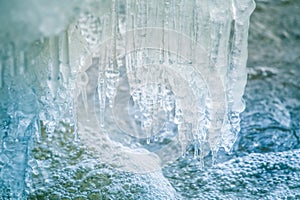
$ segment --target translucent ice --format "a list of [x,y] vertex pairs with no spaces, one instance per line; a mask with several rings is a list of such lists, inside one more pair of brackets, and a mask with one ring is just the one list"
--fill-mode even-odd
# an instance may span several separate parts
[[[89,80],[84,87],[89,88],[88,94],[89,115],[84,115],[82,111],[78,112],[79,131],[82,140],[86,142],[101,154],[105,152],[98,143],[89,144],[90,139],[102,135],[107,135],[111,141],[115,139],[118,143],[116,147],[118,154],[127,148],[143,147],[158,157],[162,164],[178,157],[187,148],[181,144],[194,144],[195,155],[205,156],[209,151],[216,152],[222,147],[229,152],[239,132],[240,113],[245,109],[242,97],[246,81],[247,40],[249,17],[254,8],[254,1],[193,1],[174,1],[112,1],[109,5],[111,12],[101,13],[94,10],[82,16],[78,23],[79,32],[86,42],[90,52],[86,52],[86,59],[79,73],[87,73]],[[167,146],[174,150],[170,157],[160,151],[169,152],[162,146]],[[100,122],[102,129],[94,125],[89,126],[87,121]],[[162,141],[167,138],[171,143],[156,145],[154,141]],[[100,67],[93,64],[92,59],[99,59]],[[86,103],[78,98],[78,109]],[[105,88],[107,100],[100,93]],[[85,131],[88,126],[92,131],[92,136]],[[105,81],[97,76],[105,73]],[[97,89],[98,93],[95,103],[93,98]],[[86,31],[86,27],[93,27],[92,31]],[[178,138],[184,138],[185,142],[178,142]],[[100,85],[94,84],[95,80],[100,80]],[[188,127],[187,131],[182,131],[182,127]],[[104,107],[106,100],[109,107]],[[117,164],[111,159],[112,164]]]
[[[0,91],[1,95],[0,110],[1,145],[0,154],[0,186],[7,189],[3,197],[22,198],[32,189],[31,172],[51,185],[54,178],[49,177],[46,170],[39,174],[37,168],[38,164],[32,154],[34,145],[55,142],[55,134],[63,134],[68,130],[74,133],[74,142],[80,142],[104,161],[117,169],[133,172],[145,172],[157,170],[186,153],[187,148],[192,145],[195,157],[201,158],[210,152],[216,153],[222,146],[229,152],[239,132],[239,115],[244,109],[242,97],[246,81],[247,35],[250,15],[254,8],[253,0],[209,1],[172,0],[164,1],[117,0],[109,1],[55,1],[49,2],[31,0],[28,4],[22,1],[0,2],[0,23],[3,29],[0,34]],[[41,161],[46,169],[48,165],[46,161]]]

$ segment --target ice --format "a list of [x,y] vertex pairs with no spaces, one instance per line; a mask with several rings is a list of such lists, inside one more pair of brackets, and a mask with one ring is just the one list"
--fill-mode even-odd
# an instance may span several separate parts
[[[39,107],[36,96],[23,79],[19,79],[19,82],[15,82],[10,85],[10,90],[1,94],[1,123],[0,130],[1,134],[0,163],[1,174],[0,172],[1,181],[0,185],[1,189],[6,191],[1,192],[1,197],[5,199],[22,199],[26,197],[25,188],[26,184],[25,179],[27,175],[27,170],[29,167],[27,164],[27,159],[31,157],[32,154],[31,149],[33,145],[32,136],[36,134],[37,128]],[[6,99],[3,94],[7,94]],[[1,92],[6,89],[3,87]]]
[[0,88],[2,88],[3,84],[3,67],[2,60],[0,60]]
[[52,95],[53,95],[54,99],[56,96],[58,84],[59,78],[60,80],[59,73],[59,45],[58,47],[59,40],[58,36],[54,36],[54,37],[49,38],[49,45],[50,55],[49,66],[49,70],[48,85]]
[[74,134],[74,145],[78,141],[103,162],[118,169],[132,173],[143,173],[156,171],[180,157],[190,153],[197,159],[211,153],[215,155],[221,147],[229,152],[239,133],[240,113],[245,109],[242,97],[246,81],[247,39],[248,35],[249,17],[254,8],[253,0],[231,1],[191,1],[187,0],[149,1],[132,0],[94,1],[54,1],[50,3],[32,0],[26,6],[22,1],[0,2],[0,21],[4,31],[0,35],[0,73],[1,145],[0,184],[1,188],[8,188],[3,197],[22,199],[32,190],[36,191],[31,182],[31,172],[51,185],[53,180],[47,172],[47,162],[42,161],[45,171],[39,175],[35,158],[31,153],[36,144],[55,143],[56,134],[63,134],[67,129]]
[[[102,128],[102,132],[109,135],[110,139],[121,138],[124,134],[130,135],[125,141],[134,139],[144,141],[150,146],[154,139],[160,141],[169,131],[180,135],[185,134],[184,138],[194,145],[195,156],[208,154],[206,146],[215,154],[221,146],[229,152],[237,137],[239,130],[239,114],[245,109],[242,97],[246,81],[247,39],[247,32],[249,24],[249,17],[254,8],[253,1],[204,2],[172,1],[161,2],[157,1],[150,2],[144,1],[128,1],[124,2],[114,1],[110,4],[111,12],[103,14],[95,11],[86,15],[91,20],[79,21],[79,27],[103,27],[91,29],[90,33],[81,30],[81,34],[88,44],[90,50],[87,54],[89,60],[96,56],[100,56],[101,66],[96,68],[87,61],[83,64],[82,73],[87,73],[91,80],[86,86],[92,93],[82,95],[93,95],[93,88],[98,88],[98,102],[93,105],[102,108],[92,112],[99,119],[102,127],[110,126],[110,130]],[[177,125],[182,123],[186,123],[191,129],[191,133],[182,133]],[[109,107],[104,108],[105,100],[99,88],[105,89]],[[99,70],[98,75],[105,74],[105,81],[100,78],[94,78],[94,70]],[[79,113],[79,120],[84,128],[86,118]],[[95,137],[83,133],[81,138],[84,142],[85,137]],[[97,87],[92,82],[96,79],[100,81]],[[122,145],[132,145],[131,142],[122,144],[121,140],[116,140]],[[128,107],[128,102],[132,100],[133,108]],[[136,109],[135,114],[130,114],[130,109]],[[82,105],[89,104],[88,100],[84,100]],[[97,46],[95,41],[104,41]],[[163,124],[163,129],[158,129],[159,124]],[[92,120],[93,116],[89,116],[88,120]],[[174,139],[171,135],[166,138]],[[104,36],[103,32],[111,37]],[[178,115],[181,117],[178,123]],[[98,129],[95,125],[92,129]],[[119,109],[125,108],[124,112]],[[144,148],[149,149],[146,144]],[[92,105],[89,109],[94,109]]]
[[69,53],[69,41],[68,32],[66,29],[62,35],[62,39],[61,56],[61,65],[60,67],[64,83],[67,84],[69,83],[69,81],[71,74],[70,63],[69,58],[70,60]]

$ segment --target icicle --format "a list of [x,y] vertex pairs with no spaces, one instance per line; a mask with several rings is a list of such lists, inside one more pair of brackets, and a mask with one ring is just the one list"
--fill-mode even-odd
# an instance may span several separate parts
[[185,148],[187,144],[187,137],[186,139],[187,133],[186,133],[187,131],[186,124],[184,123],[180,123],[178,126],[178,139],[180,143],[181,147],[181,153],[183,157],[185,154],[186,149]]
[[3,69],[2,60],[0,60],[0,90],[3,86]]
[[159,92],[161,85],[160,87],[159,81],[157,75],[157,71],[160,70],[154,67],[153,66],[151,73],[152,74],[151,79],[153,83],[152,84],[152,90],[153,98],[152,96],[153,102],[153,112],[152,116],[153,118],[152,129],[152,133],[151,137],[155,136],[154,137],[154,141],[157,141],[157,137],[155,137],[156,134],[159,130],[159,110],[159,93],[161,92]]
[[[228,45],[228,41],[230,33],[230,26],[232,19],[230,12],[230,8],[231,4],[228,2],[221,2],[209,1],[208,8],[209,6],[209,17],[211,29],[209,52],[210,54],[209,61],[210,73],[217,74],[220,76],[222,81],[224,81],[226,75],[224,70],[228,64],[227,53]],[[206,103],[208,108],[211,120],[212,126],[209,131],[208,138],[208,142],[210,146],[211,151],[217,152],[220,146],[222,135],[221,129],[224,117],[219,114],[221,110],[224,110],[223,106],[218,107],[215,102],[219,102],[221,98],[225,98],[221,93],[215,91],[210,98]],[[211,85],[214,85],[217,80],[213,80],[211,77],[207,77]],[[218,84],[224,84],[222,82]]]
[[141,105],[140,109],[142,110],[143,119],[142,120],[142,128],[144,132],[145,130],[147,140],[147,144],[151,143],[150,142],[151,135],[151,130],[153,122],[152,116],[153,110],[153,103],[151,98],[152,95],[150,90],[148,90],[148,85],[146,85],[142,90],[141,95],[142,93],[141,101]]
[[35,132],[35,138],[38,143],[41,142],[41,128],[40,119],[37,117],[34,124]]
[[170,88],[166,88],[165,90],[164,97],[163,102],[164,100],[164,108],[167,113],[168,117],[168,120],[171,122],[173,120],[172,115],[172,111],[174,107],[174,99],[172,95],[172,92]]
[[67,83],[69,82],[69,80],[71,73],[69,58],[69,41],[68,32],[66,29],[62,34],[61,53],[62,51],[61,62],[61,68],[63,79],[64,82]]
[[[114,68],[108,69],[105,71],[106,83],[107,86],[106,91],[106,95],[108,98],[109,102],[109,106],[112,107],[113,105],[114,98],[116,94],[116,91],[119,79],[119,71],[115,69]],[[112,65],[114,65],[113,63]]]
[[[174,16],[174,20],[176,20],[176,21],[175,25],[174,30],[176,30],[176,27],[179,32],[182,32],[182,20],[180,20],[181,14],[182,14],[181,11],[182,11],[181,6],[181,0],[176,6],[176,10],[175,14],[177,15]],[[182,43],[180,35],[178,34],[176,42],[177,42],[176,57],[176,61],[175,61],[178,65],[180,58],[181,60],[180,55],[181,57],[180,52]]]
[[106,105],[106,82],[105,77],[104,70],[106,63],[106,50],[105,50],[103,55],[100,57],[98,65],[98,72],[99,72],[98,76],[97,89],[99,102],[100,114],[100,125],[103,129],[104,125],[105,109]]
[[247,79],[246,65],[248,53],[247,48],[249,21],[250,15],[253,11],[255,7],[255,4],[253,0],[241,0],[243,1],[232,0],[232,12],[234,20],[234,34],[233,34],[231,51],[229,57],[229,64],[227,74],[227,84],[228,118],[229,123],[230,127],[229,130],[225,130],[223,134],[223,140],[222,145],[228,153],[232,146],[235,141],[240,128],[240,119],[239,114],[243,111],[245,107],[242,96],[243,94]]
[[98,85],[97,89],[98,91],[98,95],[100,107],[100,125],[103,129],[104,125],[105,108],[106,103],[106,99],[105,90],[106,90],[105,85],[105,80],[103,72],[100,72],[99,74],[98,81]]
[[10,72],[10,76],[13,77],[16,75],[16,71],[15,67],[16,69],[15,60],[15,49],[13,44],[10,44],[8,47],[8,52],[7,67],[8,67]]
[[26,67],[26,56],[24,52],[25,51],[21,51],[19,57],[19,71],[20,75],[23,75],[25,73]]
[[49,38],[50,59],[49,68],[50,74],[48,80],[48,85],[50,89],[51,93],[54,98],[56,97],[59,81],[59,44],[59,40],[58,36],[54,36]]
[[80,75],[80,88],[82,99],[84,106],[86,112],[88,112],[87,92],[86,89],[89,79],[88,80],[88,75],[84,72],[83,71]]
[[212,149],[211,153],[212,155],[212,159],[211,159],[213,167],[216,163],[217,159],[217,157],[218,149]]
[[244,104],[242,100],[242,97],[246,83],[247,79],[246,68],[246,64],[248,55],[247,46],[248,37],[249,21],[249,17],[255,7],[255,4],[253,0],[244,0],[240,1],[234,0],[232,2],[234,21],[235,19],[234,28],[234,32],[230,56],[230,63],[228,71],[228,92],[233,95],[228,97],[230,102],[229,107],[230,112],[240,112],[244,110]]
[[162,22],[162,34],[161,49],[161,56],[160,54],[161,58],[159,59],[160,61],[160,63],[164,63],[165,61],[165,16],[166,18],[165,13],[165,4],[163,0],[162,5],[163,3],[161,12],[163,13],[159,13],[162,15],[161,24]]
[[113,101],[116,94],[117,85],[119,80],[119,70],[117,60],[117,46],[116,44],[117,40],[118,20],[117,5],[118,7],[118,0],[113,0],[112,3],[112,33],[113,37],[112,42],[112,50],[111,55],[112,55],[109,59],[108,69],[105,71],[106,83],[107,87],[106,90],[106,94],[109,100],[109,106],[112,107],[113,105]]
[[[86,72],[82,70],[85,65],[86,60],[85,59],[83,56],[81,56],[79,62],[79,66],[80,74],[79,72],[77,81],[78,80],[77,84],[79,91],[78,90],[78,95],[82,94],[81,95],[81,97],[84,107],[85,111],[88,112],[88,108],[87,93],[86,88],[89,81],[89,78]],[[92,63],[89,64],[92,65]],[[88,66],[90,65],[88,64],[87,64]]]
[[[73,137],[74,135],[74,140],[76,143],[79,139],[78,128],[78,124],[77,124],[79,120],[78,119],[78,115],[77,111],[78,105],[76,98],[74,98],[73,101],[73,108],[72,117],[74,121],[74,130]],[[78,95],[76,93],[76,91],[74,97],[78,97]]]

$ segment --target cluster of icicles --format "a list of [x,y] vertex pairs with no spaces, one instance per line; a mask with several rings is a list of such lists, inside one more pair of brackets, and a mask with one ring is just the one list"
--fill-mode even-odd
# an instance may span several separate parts
[[[78,125],[75,129],[84,141],[93,142],[95,133],[112,135],[120,142],[120,133],[115,133],[117,129],[124,135],[126,145],[130,148],[138,146],[146,147],[157,142],[163,145],[164,137],[171,138],[176,137],[180,146],[180,155],[184,154],[188,144],[193,144],[195,156],[204,156],[210,151],[214,153],[222,147],[229,152],[239,132],[239,114],[245,109],[242,97],[247,78],[246,74],[247,44],[249,20],[250,15],[254,8],[253,0],[194,1],[186,0],[147,1],[141,0],[113,0],[105,4],[101,10],[89,9],[81,14],[76,22],[72,24],[60,35],[50,37],[47,45],[48,59],[47,86],[52,97],[42,101],[49,101],[49,109],[60,109],[51,117],[40,117],[49,130],[53,125],[50,121],[58,121],[56,117],[67,116],[74,119],[68,121]],[[19,57],[20,63],[20,74],[24,73],[24,62],[30,65],[29,58],[22,52]],[[71,99],[73,106],[66,112],[73,112],[69,115],[61,114],[69,103]],[[0,62],[0,87],[3,86],[3,68]],[[34,60],[45,60],[44,54]],[[54,101],[65,105],[52,105]],[[12,77],[15,69],[10,67]],[[51,110],[46,112],[51,116]],[[84,132],[94,133],[89,135]]]
[[[80,88],[80,96],[83,107],[88,110],[89,104],[87,87],[96,88],[96,109],[95,114],[102,130],[110,131],[107,127],[113,125],[105,119],[112,115],[113,121],[122,132],[139,139],[145,139],[147,144],[158,141],[165,132],[177,132],[180,142],[194,144],[194,154],[204,156],[207,148],[215,154],[221,146],[229,152],[239,132],[240,113],[244,108],[242,97],[246,81],[247,39],[248,35],[249,17],[254,8],[253,0],[235,1],[189,1],[185,0],[149,1],[129,0],[125,2],[116,0],[111,2],[109,12],[100,14],[94,11],[82,14],[78,21],[78,29],[90,49],[87,55],[80,64],[78,84]],[[89,76],[91,70],[98,71],[98,75]],[[89,85],[88,81],[95,81],[96,85]],[[124,116],[122,111],[117,109],[127,109]],[[122,91],[129,94],[121,95]],[[119,103],[126,107],[118,106]],[[126,100],[122,104],[122,98]]]

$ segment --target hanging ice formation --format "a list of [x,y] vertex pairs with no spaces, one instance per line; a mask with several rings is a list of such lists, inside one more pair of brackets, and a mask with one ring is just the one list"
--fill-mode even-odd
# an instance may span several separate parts
[[[97,142],[91,142],[91,138],[98,139],[107,134],[110,139],[119,142],[114,148],[131,158],[133,152],[127,153],[128,149],[142,147],[155,154],[161,164],[171,161],[184,153],[188,144],[193,144],[195,156],[201,158],[211,151],[214,155],[222,146],[226,151],[230,151],[239,131],[240,114],[244,108],[242,97],[246,81],[247,40],[249,17],[254,8],[254,2],[249,0],[239,1],[190,1],[180,0],[158,1],[141,1],[137,0],[121,1],[111,1],[109,12],[105,13],[89,12],[82,15],[78,23],[79,31],[88,44],[89,51],[79,71],[84,80],[78,78],[78,84],[90,89],[79,94],[78,103],[78,108],[85,108],[77,114],[80,134],[82,139],[95,149],[99,149],[99,154],[104,152]],[[107,160],[113,164],[126,169],[138,168],[134,163],[134,158],[131,164],[118,160],[119,164],[113,162],[108,156]],[[154,166],[143,167],[143,170],[152,170]],[[147,157],[139,154],[138,157]],[[107,153],[114,150],[109,149]],[[150,159],[149,163],[154,161]]]
[[[222,147],[229,152],[239,132],[240,113],[245,109],[242,97],[246,81],[247,39],[248,35],[249,17],[254,8],[254,0],[167,0],[163,1],[157,0],[114,0],[102,2],[93,2],[87,1],[85,5],[81,5],[81,13],[77,21],[66,26],[64,16],[53,10],[53,21],[41,20],[43,23],[55,21],[55,16],[61,16],[62,23],[58,27],[65,27],[61,34],[52,34],[63,28],[53,30],[53,26],[39,26],[41,33],[31,34],[36,37],[41,35],[46,37],[25,48],[12,42],[1,43],[0,78],[1,105],[0,164],[0,184],[11,190],[16,197],[23,195],[25,180],[19,180],[15,174],[24,176],[34,169],[34,160],[31,154],[34,133],[38,141],[40,134],[40,121],[51,139],[54,129],[64,129],[60,122],[74,126],[80,140],[88,146],[99,152],[104,160],[122,169],[132,171],[143,171],[152,170],[179,157],[184,154],[188,145],[193,145],[195,156],[203,157],[210,151],[214,153]],[[138,166],[141,160],[145,161],[147,166]],[[30,175],[25,182],[30,185]],[[34,41],[34,37],[23,41]],[[93,5],[98,4],[97,10]],[[14,32],[7,28],[9,33]]]

